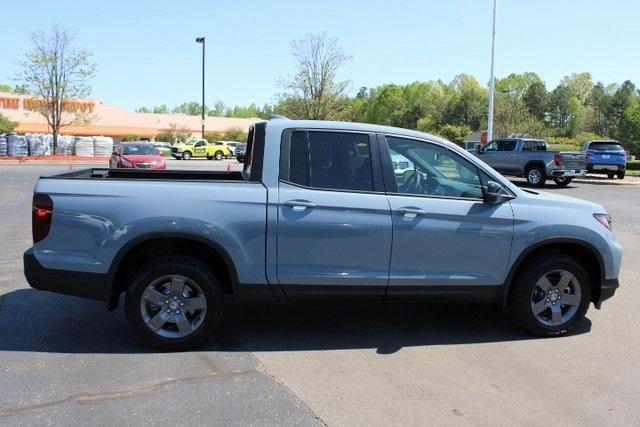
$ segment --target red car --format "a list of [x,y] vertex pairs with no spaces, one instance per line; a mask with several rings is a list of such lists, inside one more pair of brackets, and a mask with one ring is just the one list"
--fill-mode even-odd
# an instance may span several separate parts
[[166,164],[164,159],[157,150],[151,143],[135,142],[125,142],[117,146],[114,150],[109,162],[110,168],[128,168],[151,169],[166,169]]

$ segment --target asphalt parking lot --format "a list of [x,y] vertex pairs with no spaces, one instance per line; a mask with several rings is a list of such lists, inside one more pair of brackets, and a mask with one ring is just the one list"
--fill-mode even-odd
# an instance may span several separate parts
[[[22,252],[31,245],[30,212],[32,189],[38,175],[67,171],[70,166],[0,165],[0,424],[172,424],[419,425],[429,424],[636,425],[640,417],[640,294],[634,289],[640,282],[640,186],[575,184],[563,189],[548,186],[549,191],[602,203],[614,217],[614,228],[625,250],[619,292],[598,311],[591,307],[585,323],[571,336],[554,339],[534,339],[520,332],[501,314],[485,306],[446,305],[266,308],[236,308],[227,317],[216,345],[201,351],[167,354],[150,351],[135,340],[121,309],[109,314],[101,303],[31,290],[22,275]],[[172,167],[201,168],[202,162],[212,169],[240,168],[236,161],[171,161]]]

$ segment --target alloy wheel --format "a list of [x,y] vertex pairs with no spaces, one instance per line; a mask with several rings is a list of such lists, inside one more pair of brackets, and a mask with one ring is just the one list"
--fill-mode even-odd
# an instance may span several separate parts
[[576,276],[570,272],[565,270],[553,270],[541,276],[536,283],[531,295],[531,309],[536,319],[541,323],[548,326],[560,326],[570,321],[577,314],[582,298],[582,288]]
[[154,333],[165,338],[184,338],[196,332],[204,322],[207,310],[206,298],[200,286],[192,280],[182,275],[166,275],[152,281],[145,289],[140,300],[140,311],[145,325]]

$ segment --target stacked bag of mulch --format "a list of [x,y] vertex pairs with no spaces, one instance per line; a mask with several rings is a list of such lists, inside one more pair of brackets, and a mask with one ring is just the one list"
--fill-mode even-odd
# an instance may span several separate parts
[[75,155],[81,157],[94,157],[94,146],[92,137],[75,137]]
[[93,137],[93,144],[94,156],[99,157],[108,157],[112,155],[113,149],[113,139],[109,137],[99,136],[95,136],[97,137]]
[[28,150],[29,146],[25,136],[17,135],[14,133],[9,133],[7,140],[7,155],[14,157],[26,157],[28,154]]
[[57,145],[55,154],[60,155],[64,155],[69,156],[73,155],[74,151],[74,147],[75,137],[71,136],[67,136],[59,135],[57,139]]
[[46,151],[45,142],[42,134],[26,134],[25,137],[29,147],[29,156],[42,156],[46,155]]
[[4,134],[0,134],[0,157],[8,156],[7,155],[7,139],[6,134],[2,133]]

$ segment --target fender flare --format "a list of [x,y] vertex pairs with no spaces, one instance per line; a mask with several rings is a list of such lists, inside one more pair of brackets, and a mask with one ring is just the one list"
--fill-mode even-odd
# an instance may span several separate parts
[[[536,250],[544,246],[556,244],[571,244],[580,246],[585,249],[597,259],[599,268],[599,277],[598,283],[592,283],[595,289],[599,290],[604,280],[604,261],[600,252],[594,245],[587,241],[578,238],[568,237],[559,237],[555,238],[550,238],[541,240],[530,246],[524,251],[520,253],[510,268],[505,280],[500,288],[500,291],[497,297],[497,302],[502,309],[506,308],[507,300],[512,282],[516,272],[528,256]],[[595,299],[596,295],[592,295],[592,299]]]
[[223,246],[212,240],[194,233],[182,232],[153,232],[138,236],[128,241],[118,250],[111,263],[108,273],[108,282],[109,296],[106,302],[109,310],[114,309],[117,304],[119,293],[114,293],[115,280],[121,266],[122,261],[130,252],[135,247],[143,243],[154,240],[163,239],[179,239],[196,241],[209,247],[219,255],[223,260],[228,271],[231,281],[230,285],[235,296],[238,288],[238,277],[236,267],[231,257]]

